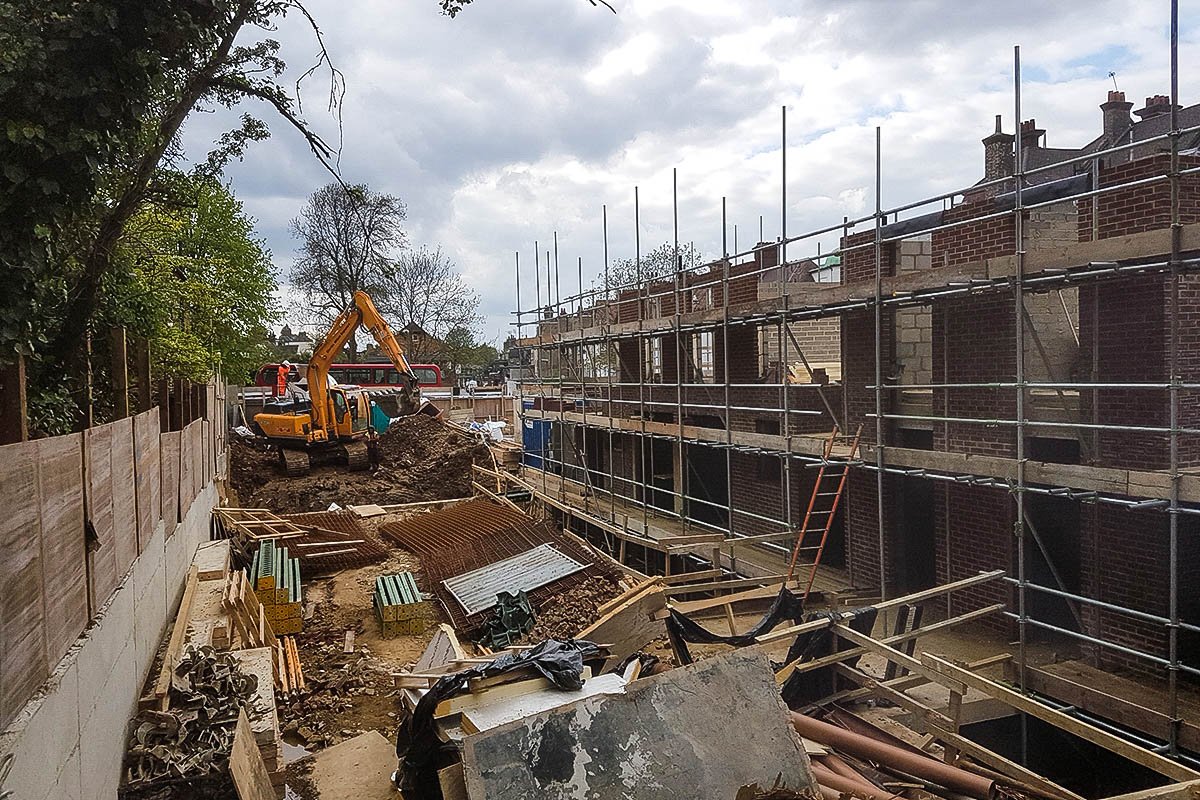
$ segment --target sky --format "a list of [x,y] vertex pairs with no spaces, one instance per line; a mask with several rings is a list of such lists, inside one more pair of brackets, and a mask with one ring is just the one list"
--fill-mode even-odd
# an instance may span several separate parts
[[[679,238],[712,258],[722,253],[722,197],[726,205],[725,242],[743,251],[762,239],[813,231],[871,213],[875,207],[875,128],[881,129],[881,204],[886,209],[968,186],[983,175],[983,144],[1000,113],[1004,131],[1014,132],[1013,47],[1021,46],[1021,116],[1046,129],[1048,146],[1080,146],[1100,134],[1101,104],[1114,81],[1138,109],[1148,95],[1169,93],[1169,3],[1164,0],[1090,0],[1086,2],[887,0],[610,0],[617,14],[583,0],[476,0],[454,19],[442,15],[437,0],[305,0],[346,86],[340,117],[327,109],[328,81],[318,74],[300,87],[305,119],[330,142],[341,142],[340,177],[400,197],[407,206],[409,243],[442,248],[481,296],[482,338],[499,343],[513,328],[516,253],[521,263],[521,308],[535,307],[535,240],[544,280],[546,251],[558,236],[559,292],[564,299],[578,290],[581,263],[584,287],[604,279],[602,211],[607,206],[609,259],[634,256],[634,188],[638,186],[642,252],[673,238],[672,170],[677,180]],[[305,319],[300,299],[285,286],[298,246],[288,229],[309,194],[332,179],[298,135],[268,109],[251,104],[192,115],[184,131],[185,152],[198,160],[244,110],[266,119],[274,133],[227,169],[227,179],[272,251],[290,323]],[[1200,0],[1180,0],[1180,93],[1184,105],[1200,102]],[[272,30],[251,33],[281,41],[288,88],[315,61],[317,42],[304,17],[293,13]],[[823,235],[788,246],[789,260],[836,247],[836,235]]]

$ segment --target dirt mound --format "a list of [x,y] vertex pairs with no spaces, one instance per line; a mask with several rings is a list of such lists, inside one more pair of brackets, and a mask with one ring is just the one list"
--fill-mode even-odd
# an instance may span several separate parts
[[301,478],[283,477],[276,454],[254,442],[233,441],[231,452],[230,484],[243,507],[266,508],[282,513],[326,510],[330,504],[349,505],[373,503],[383,505],[460,497],[471,495],[471,464],[476,463],[490,468],[491,460],[484,442],[444,422],[421,415],[414,415],[394,424],[378,441],[379,465],[369,472],[349,472],[344,465],[315,465],[309,475]]

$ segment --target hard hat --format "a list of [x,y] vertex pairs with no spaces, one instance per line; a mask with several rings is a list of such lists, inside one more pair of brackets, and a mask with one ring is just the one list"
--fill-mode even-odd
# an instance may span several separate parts
[[289,369],[292,365],[289,360],[285,360],[282,362],[282,366],[289,367]]

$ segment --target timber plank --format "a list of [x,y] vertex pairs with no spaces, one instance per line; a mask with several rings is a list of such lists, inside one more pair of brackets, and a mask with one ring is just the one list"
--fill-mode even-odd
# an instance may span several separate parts
[[85,430],[83,447],[87,487],[86,498],[86,515],[92,526],[95,538],[87,553],[89,567],[88,596],[90,612],[96,612],[119,583],[120,576],[117,566],[114,532],[111,459],[111,425],[104,425]]
[[1191,780],[1200,778],[1200,773],[1181,764],[1086,723],[1065,713],[1052,708],[997,682],[971,672],[948,661],[925,652],[921,657],[924,664],[944,677],[982,692],[1011,706],[1124,757],[1149,769],[1176,780]]
[[179,479],[180,457],[180,432],[169,432],[159,434],[160,450],[161,515],[166,527],[166,537],[170,537],[179,521]]
[[[136,507],[136,494],[134,472],[134,449],[132,417],[111,423],[112,439],[111,443],[114,543],[117,575],[119,581],[129,569],[138,553]],[[97,597],[102,604],[104,598]]]
[[43,594],[45,606],[47,663],[55,666],[88,623],[88,608],[82,466],[83,462],[82,435],[78,433],[38,440],[38,497],[41,525],[41,555],[43,566]]
[[666,606],[665,594],[661,586],[649,584],[644,592],[630,598],[601,617],[580,632],[575,638],[606,644],[610,654],[604,666],[604,671],[609,669],[653,640],[665,634],[665,625],[654,615]]
[[45,628],[42,591],[44,577],[40,543],[41,531],[37,504],[30,501],[37,493],[37,442],[24,442],[0,447],[0,543],[0,639],[0,729],[7,725],[49,673],[44,634]]
[[239,800],[275,800],[275,795],[266,765],[258,746],[255,740],[244,708],[239,714],[229,761],[230,774]]

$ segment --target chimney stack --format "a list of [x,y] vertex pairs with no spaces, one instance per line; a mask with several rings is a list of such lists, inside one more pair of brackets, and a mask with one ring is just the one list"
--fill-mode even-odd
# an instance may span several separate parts
[[1111,145],[1117,145],[1132,125],[1130,114],[1134,104],[1125,101],[1125,93],[1118,91],[1109,91],[1107,101],[1100,106],[1102,113],[1103,135],[1107,143]]
[[1164,95],[1157,95],[1146,98],[1146,104],[1144,108],[1134,112],[1141,120],[1146,120],[1161,115],[1170,113],[1171,109],[1170,98]]
[[1013,151],[1014,135],[1003,133],[1001,129],[1001,115],[995,115],[995,132],[982,140],[985,150],[985,169],[984,180],[988,181],[1010,176],[1013,172],[1014,156]]
[[1042,140],[1047,130],[1038,128],[1034,119],[1030,119],[1022,122],[1020,126],[1021,146],[1024,150],[1025,148],[1045,146]]

